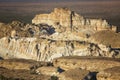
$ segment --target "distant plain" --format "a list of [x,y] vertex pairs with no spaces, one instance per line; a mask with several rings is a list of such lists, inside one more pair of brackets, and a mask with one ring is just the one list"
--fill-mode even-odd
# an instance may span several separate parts
[[78,1],[64,2],[60,1],[54,2],[50,1],[52,2],[47,2],[41,1],[43,2],[0,2],[0,22],[11,22],[13,20],[18,20],[22,22],[29,23],[31,23],[32,17],[33,19],[36,14],[44,13],[48,13],[52,12],[55,7],[65,7],[69,8],[79,14],[80,14],[86,18],[100,18],[105,19],[111,24],[119,27],[120,29],[120,1]]

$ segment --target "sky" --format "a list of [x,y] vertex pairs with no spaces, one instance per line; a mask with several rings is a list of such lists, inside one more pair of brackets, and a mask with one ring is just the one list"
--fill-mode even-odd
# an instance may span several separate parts
[[54,8],[59,7],[66,7],[87,18],[98,18],[107,19],[110,23],[120,26],[120,0],[0,0],[0,22],[9,22],[13,20],[18,20],[27,22],[31,22],[31,19],[37,14],[48,13],[52,12]]
[[0,0],[0,2],[38,2],[36,1],[43,2],[59,2],[66,1],[64,2],[75,1],[120,1],[118,0]]

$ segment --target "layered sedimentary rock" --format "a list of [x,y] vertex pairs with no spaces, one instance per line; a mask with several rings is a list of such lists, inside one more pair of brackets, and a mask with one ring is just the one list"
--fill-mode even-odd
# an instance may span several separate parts
[[[35,67],[38,68],[36,67],[46,66],[50,63],[44,63],[46,62],[42,63],[44,62],[38,62],[33,60],[27,59],[29,60],[23,59],[7,59],[5,60],[1,60],[0,63],[0,67],[4,67],[4,68],[12,70],[17,70],[15,69],[20,70],[30,70]],[[24,66],[23,67],[23,65],[24,65]]]
[[40,74],[36,73],[36,69],[38,68],[39,70],[39,68],[45,66],[43,67],[47,66],[51,66],[51,63],[47,62],[40,62],[28,59],[15,59],[11,58],[13,59],[8,59],[0,60],[0,80],[47,80],[51,79],[50,75],[42,74]]
[[[60,25],[66,27],[71,26],[71,19],[69,19],[73,17],[71,16],[76,16],[74,17],[73,18],[73,25],[75,22],[77,26],[78,25],[84,24],[84,21],[81,21],[84,19],[82,18],[84,17],[80,16],[72,11],[68,10],[70,9],[64,8],[66,9],[60,8],[56,8],[53,10],[55,11],[49,14],[44,14],[36,15],[36,16],[32,21],[32,23],[38,24],[43,23],[45,23],[45,25],[47,20],[47,24],[52,25],[54,26],[56,23],[56,25]],[[82,22],[81,23],[77,24],[74,20],[78,20]]]
[[[16,69],[30,70],[30,66],[31,68],[35,62],[31,63],[25,63],[23,62],[27,60],[23,60],[22,62],[16,61],[18,60],[14,61],[10,60],[9,61],[7,60],[5,61],[0,61],[0,67],[3,67],[11,70]],[[24,68],[23,66],[24,64]]]
[[107,58],[97,57],[84,57],[76,56],[73,56],[69,57],[65,57],[54,59],[53,63],[55,67],[59,67],[65,70],[66,70],[72,69],[79,68],[95,72],[98,72],[108,68],[111,68],[116,66],[120,66],[120,60],[118,59]]
[[[118,49],[116,50],[111,44],[111,46],[104,44],[95,42],[93,39],[94,39],[94,34],[97,32],[105,30],[110,30],[114,29],[104,20],[94,19],[86,19],[73,11],[71,11],[68,9],[59,8],[55,8],[53,13],[47,14],[41,14],[36,16],[32,21],[35,24],[28,24],[22,23],[18,21],[14,21],[10,23],[6,24],[2,23],[0,25],[0,56],[4,58],[20,58],[31,59],[39,61],[51,61],[55,58],[63,56],[70,56],[74,55],[81,56],[99,56],[119,58],[120,56],[120,50]],[[99,39],[99,38],[95,36],[95,38]],[[115,45],[120,45],[116,43]],[[113,33],[117,34],[114,32],[113,32]],[[92,35],[92,39],[91,37]]]
[[0,68],[0,79],[3,80],[47,80],[51,79],[50,76],[44,75],[39,75],[31,74],[31,72],[27,70],[11,70],[4,68]]
[[0,47],[1,57],[6,58],[20,58],[31,59],[39,61],[51,61],[55,58],[63,56],[70,56],[74,55],[81,56],[102,56],[111,57],[115,57],[119,54],[116,54],[116,52],[110,48],[103,45],[99,46],[94,44],[89,43],[80,41],[63,41],[59,40],[59,41],[47,39],[28,38],[15,38],[5,37],[1,39],[0,40]]
[[54,27],[60,32],[63,30],[70,31],[80,32],[82,31],[81,29],[90,31],[91,32],[99,31],[104,30],[111,30],[116,31],[116,27],[112,26],[110,26],[106,20],[98,19],[86,19],[82,16],[81,16],[73,11],[68,10],[70,9],[64,8],[55,8],[54,11],[49,14],[42,14],[36,15],[32,21],[32,23],[37,24],[45,24],[52,25]]
[[[51,77],[51,79],[50,80],[56,79],[63,80],[96,80],[95,77],[98,71],[99,72],[97,78],[101,80],[106,78],[112,80],[117,80],[119,74],[119,67],[115,68],[112,67],[119,66],[120,66],[120,42],[119,33],[116,33],[116,27],[114,26],[110,26],[107,22],[106,20],[98,19],[86,19],[73,11],[68,10],[70,9],[64,8],[55,8],[53,12],[49,14],[44,14],[36,15],[34,19],[31,22],[35,24],[28,24],[22,23],[18,21],[14,21],[10,23],[4,24],[6,23],[0,23],[0,77],[5,77],[9,80],[9,77],[13,77],[15,79],[21,79],[31,80],[29,79],[39,80],[46,78],[45,80]],[[12,59],[14,58],[24,58],[22,59]],[[45,63],[43,62],[36,62],[39,61],[46,61]],[[117,73],[115,73],[116,69],[118,69]],[[21,76],[22,71],[23,73],[24,76]],[[104,58],[106,57],[112,57],[110,58]],[[113,71],[114,75],[113,75],[111,71]],[[2,58],[6,59],[8,60],[2,60],[4,59]],[[9,58],[13,58],[11,59],[9,61]],[[25,76],[30,76],[26,78]],[[68,56],[69,57],[64,57],[64,56]],[[99,56],[100,57],[95,57],[95,56]],[[25,59],[29,59],[30,60],[25,60]],[[13,74],[14,75],[9,75],[9,74]],[[37,75],[32,75],[32,74],[36,74]],[[48,75],[49,76],[44,76],[44,75]],[[5,71],[9,71],[8,73]],[[61,57],[63,58],[58,58]],[[20,74],[15,74],[18,73]],[[94,75],[94,79],[93,78]]]

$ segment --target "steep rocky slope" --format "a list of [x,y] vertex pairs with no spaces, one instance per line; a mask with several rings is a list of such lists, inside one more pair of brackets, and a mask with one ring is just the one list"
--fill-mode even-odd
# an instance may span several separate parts
[[110,30],[116,31],[116,27],[112,26],[109,25],[106,20],[98,19],[86,19],[82,16],[73,11],[68,10],[70,9],[64,8],[55,8],[54,11],[49,14],[40,14],[36,15],[32,21],[32,23],[37,24],[42,24],[42,23],[46,24],[51,25],[56,28],[60,28],[61,27],[67,30],[68,32],[68,30],[80,32],[81,29],[84,29],[82,30],[86,29],[92,31],[98,31],[111,29]]
[[[18,21],[14,21],[10,23],[5,24],[3,23],[0,24],[0,39],[0,56],[4,58],[20,58],[31,59],[39,61],[51,61],[55,58],[63,56],[70,56],[74,55],[81,56],[98,56],[111,57],[118,58],[120,57],[119,42],[119,34],[114,32],[116,31],[116,27],[111,26],[104,20],[94,19],[86,19],[73,11],[71,11],[68,9],[59,8],[55,8],[53,12],[49,14],[42,14],[35,16],[35,18],[31,21],[35,24],[28,24],[22,23]],[[110,44],[110,45],[102,43],[97,43],[102,40]],[[114,37],[113,40],[111,39],[110,38],[110,37]],[[115,40],[115,44],[111,42]],[[110,35],[109,38],[107,38],[107,35]],[[114,45],[118,46],[117,47],[117,50],[116,48]],[[101,36],[101,39],[98,37]]]
[[94,44],[80,41],[63,41],[59,40],[59,41],[47,39],[28,38],[13,38],[5,37],[1,39],[0,40],[0,47],[1,57],[6,58],[20,58],[31,59],[39,61],[50,61],[54,59],[55,58],[63,56],[70,56],[74,55],[81,56],[97,56],[112,57],[116,57],[120,55],[109,47],[103,45],[99,45],[99,46]]

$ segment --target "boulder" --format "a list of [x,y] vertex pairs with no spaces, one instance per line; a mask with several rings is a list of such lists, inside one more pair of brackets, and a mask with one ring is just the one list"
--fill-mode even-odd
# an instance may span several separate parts
[[114,66],[116,67],[109,68],[99,72],[97,75],[97,80],[120,80],[120,66]]
[[82,69],[77,68],[75,69],[71,69],[60,74],[59,76],[59,80],[92,80],[92,75],[90,75],[90,72],[86,70],[82,70]]
[[59,71],[58,73],[57,68],[50,66],[46,67],[48,66],[44,67],[45,66],[41,67],[37,69],[36,68],[36,73],[46,75],[55,76],[59,74]]

